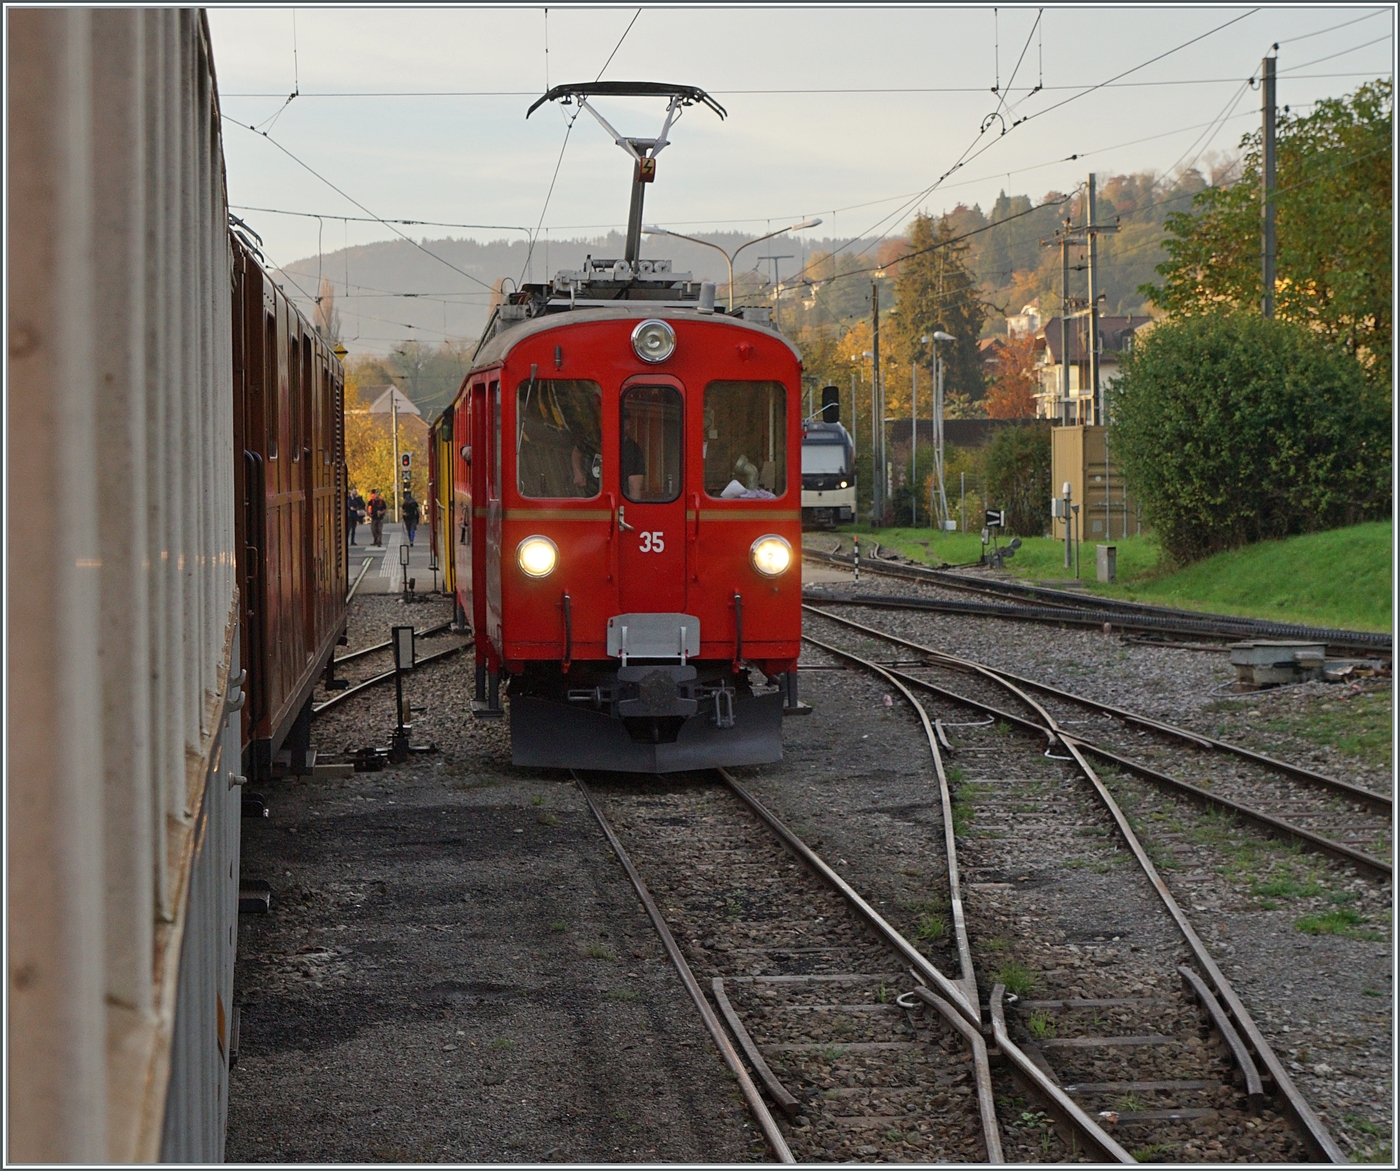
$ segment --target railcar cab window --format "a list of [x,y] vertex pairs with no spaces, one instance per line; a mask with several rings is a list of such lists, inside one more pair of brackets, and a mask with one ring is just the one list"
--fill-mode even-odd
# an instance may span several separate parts
[[843,443],[829,443],[807,442],[802,447],[802,470],[804,474],[839,474],[845,471],[845,448]]
[[712,381],[704,391],[704,428],[703,449],[705,494],[725,499],[773,499],[786,493],[786,389],[781,383],[769,381],[732,381]]
[[492,381],[489,388],[491,432],[490,439],[490,482],[488,488],[488,498],[494,500],[500,499],[502,459],[501,391],[499,383]]
[[602,393],[600,384],[587,380],[552,380],[535,378],[520,382],[517,391],[517,488],[521,496],[529,498],[592,498],[601,491],[601,447]]
[[622,491],[627,500],[635,502],[662,503],[675,500],[681,493],[683,399],[679,391],[670,386],[631,387],[623,393],[621,403],[621,471]]

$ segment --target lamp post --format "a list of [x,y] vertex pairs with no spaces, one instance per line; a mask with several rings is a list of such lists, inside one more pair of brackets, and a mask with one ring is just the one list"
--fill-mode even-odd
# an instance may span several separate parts
[[728,269],[727,311],[733,313],[733,262],[741,251],[748,247],[787,232],[802,230],[822,224],[821,218],[812,218],[744,242],[731,253],[726,252],[722,247],[711,242],[655,226],[644,228],[644,234],[669,236],[705,246],[720,252],[725,257]]
[[871,463],[872,521],[879,516],[880,493],[883,471],[880,466],[879,438],[881,425],[877,383],[878,371],[875,366],[873,351],[863,351],[860,359],[870,361],[872,370],[871,411],[872,444]]
[[944,367],[937,348],[937,343],[955,340],[953,336],[941,330],[933,333],[935,367],[934,386],[934,407],[933,411],[935,455],[935,474],[938,499],[938,522],[941,530],[946,530],[946,524],[949,518],[944,477],[944,422],[943,415],[944,393]]
[[[917,527],[918,482],[917,477],[917,379],[918,359],[911,360],[911,527]],[[927,334],[920,337],[920,346],[927,346],[931,340]]]

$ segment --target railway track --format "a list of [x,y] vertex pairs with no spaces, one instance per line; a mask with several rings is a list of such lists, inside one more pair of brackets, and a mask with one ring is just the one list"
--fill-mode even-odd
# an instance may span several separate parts
[[[931,717],[914,694],[918,680],[812,638],[810,645],[876,674],[902,693],[924,725],[942,817],[945,881],[934,893],[952,921],[941,945],[918,950],[738,783],[658,781],[641,790],[629,779],[597,799],[579,782],[674,954],[702,1008],[733,1064],[744,1051],[755,1076],[737,1068],[761,1128],[782,1135],[776,1154],[784,1159],[985,1159],[998,1148],[1014,1161],[1133,1160],[1167,1155],[1186,1161],[1346,1160],[1301,1094],[1155,868],[1123,813],[1088,762],[1084,744],[1023,690],[1006,685],[1038,719],[1011,719],[1058,753],[1028,757],[1023,742],[1013,747],[1002,709],[976,699],[944,700],[942,717]],[[1110,890],[1116,929],[1087,927],[1077,939],[1046,928],[1104,900]],[[977,879],[963,895],[956,829],[970,814],[981,832],[963,859]],[[954,724],[960,749],[992,774],[974,779],[942,762]],[[991,1086],[982,1079],[974,1038],[991,1036]],[[963,721],[947,710],[954,703],[992,711],[999,720]],[[777,1122],[759,1097],[758,1085],[792,1121]],[[755,832],[754,817],[778,839]]]
[[[1064,727],[1023,686],[981,674],[981,681],[1001,691],[995,702],[963,683],[964,694],[871,662],[850,650],[808,637],[808,643],[832,658],[880,675],[914,704],[919,691],[943,754],[956,749],[949,774],[957,786],[954,819],[970,880],[965,911],[974,954],[994,1017],[1000,1007],[1009,1029],[1089,1111],[1146,1158],[1171,1153],[1172,1160],[1346,1159],[1293,1083],[1148,856],[1125,815],[1091,765],[1085,742]],[[1213,1050],[1200,1036],[1204,1019],[1209,1019],[1218,1045]],[[1044,755],[1028,764],[1025,744],[1026,732]],[[1020,998],[1008,1005],[1007,986]]]
[[[779,1161],[827,1161],[872,1158],[973,1161],[1002,1160],[981,1035],[940,1015],[929,1021],[895,1003],[911,984],[910,961],[932,969],[922,954],[900,936],[901,948],[873,929],[858,897],[823,880],[831,870],[812,854],[799,860],[730,777],[709,772],[702,780],[655,782],[639,788],[633,776],[605,786],[579,785],[635,882],[692,995],[735,1073],[770,1146]],[[752,1086],[756,1080],[784,1118],[778,1123]],[[742,1048],[756,1076],[751,1082],[733,1053]]]
[[[1159,637],[1210,638],[1232,641],[1251,639],[1281,639],[1320,642],[1338,654],[1391,658],[1393,639],[1389,634],[1313,627],[1189,611],[1096,596],[1077,596],[1069,591],[1013,582],[971,578],[953,571],[861,558],[861,572],[994,599],[981,602],[934,596],[897,596],[873,594],[836,595],[825,591],[803,591],[808,602],[836,602],[879,608],[914,609],[1100,629],[1106,623],[1120,630]],[[831,564],[852,565],[850,556],[804,549],[803,558]]]
[[1040,728],[1036,710],[1020,715],[1005,710],[1007,696],[1019,696],[1027,707],[1031,692],[1087,754],[1111,766],[1134,774],[1176,796],[1243,820],[1271,836],[1282,837],[1347,863],[1370,878],[1391,878],[1392,797],[1230,743],[1008,672],[982,667],[902,637],[809,605],[808,612],[845,629],[925,656],[914,686],[981,701],[999,717]]
[[[355,681],[348,687],[331,695],[322,702],[313,706],[312,711],[313,716],[333,709],[369,689],[393,680],[395,673],[392,668]],[[334,667],[340,667],[351,662],[359,662],[373,655],[392,651],[392,640],[387,640],[344,654],[334,660]],[[446,659],[457,654],[467,644],[461,644],[418,658],[415,665],[415,670]],[[452,626],[452,621],[447,621],[415,632],[415,639],[426,639],[448,632]]]

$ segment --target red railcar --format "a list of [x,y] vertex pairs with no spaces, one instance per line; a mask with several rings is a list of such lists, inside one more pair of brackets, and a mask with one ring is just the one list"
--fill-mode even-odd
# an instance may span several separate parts
[[591,261],[587,268],[523,290],[499,311],[456,400],[434,426],[452,435],[452,557],[457,598],[476,636],[479,712],[498,711],[498,684],[508,680],[514,761],[519,764],[660,771],[780,759],[782,710],[795,701],[795,668],[800,649],[801,365],[797,350],[765,322],[714,312],[712,294],[661,262]]
[[344,636],[348,566],[346,543],[342,367],[339,358],[265,272],[237,233],[233,233],[233,327],[236,535],[247,700],[243,708],[244,771],[250,777],[310,772],[311,692]]

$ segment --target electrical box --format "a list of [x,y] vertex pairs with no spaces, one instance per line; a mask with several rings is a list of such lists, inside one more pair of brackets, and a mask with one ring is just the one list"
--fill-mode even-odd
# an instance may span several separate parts
[[1057,519],[1064,519],[1067,515],[1066,502],[1064,498],[1056,496],[1051,498],[1051,517]]

